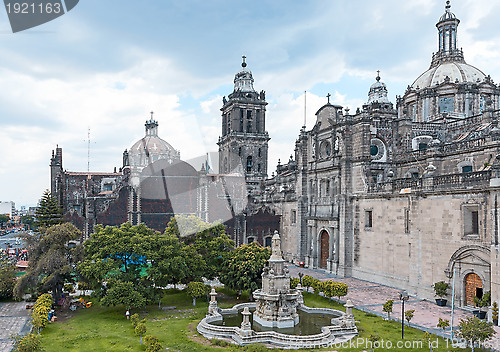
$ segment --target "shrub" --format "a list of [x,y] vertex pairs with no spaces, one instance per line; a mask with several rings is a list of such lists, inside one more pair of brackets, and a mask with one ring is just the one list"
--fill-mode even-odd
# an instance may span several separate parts
[[433,286],[435,293],[435,295],[441,298],[446,297],[448,288],[449,288],[449,284],[443,281],[438,281],[440,282],[436,282]]
[[305,275],[302,279],[302,286],[306,287],[307,292],[311,286],[312,288],[315,279],[312,277],[308,275]]
[[291,289],[295,289],[300,282],[300,279],[298,278],[291,278],[290,281],[290,287]]
[[146,352],[157,352],[161,350],[163,348],[157,337],[150,335],[146,335],[144,338],[146,346]]
[[42,351],[43,349],[41,346],[41,337],[36,334],[31,333],[24,336],[20,335],[13,337],[14,342],[12,351],[17,352],[31,352]]

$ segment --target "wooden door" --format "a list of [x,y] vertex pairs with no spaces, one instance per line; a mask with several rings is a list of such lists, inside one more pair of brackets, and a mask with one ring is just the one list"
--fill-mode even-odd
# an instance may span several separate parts
[[327,268],[327,261],[329,258],[329,235],[327,231],[323,230],[321,234],[321,240],[320,263],[320,267],[323,268]]
[[483,284],[481,278],[477,274],[473,273],[469,273],[465,278],[465,304],[468,306],[474,306],[474,297],[477,296],[480,298],[482,297],[483,289]]

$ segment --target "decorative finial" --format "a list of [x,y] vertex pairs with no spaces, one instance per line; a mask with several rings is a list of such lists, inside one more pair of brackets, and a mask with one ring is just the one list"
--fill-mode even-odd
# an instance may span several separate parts
[[450,2],[450,0],[447,0],[446,3],[446,4],[445,8],[447,12],[449,12],[451,7]]
[[328,101],[327,104],[330,104],[330,99],[331,95],[329,92],[326,97],[327,97]]
[[377,70],[377,77],[376,78],[377,82],[380,81],[380,70]]
[[244,69],[247,65],[245,61],[246,60],[246,56],[242,56],[243,62],[242,61],[242,66]]
[[151,120],[153,120],[153,118],[154,112],[152,111],[150,112],[151,116]]

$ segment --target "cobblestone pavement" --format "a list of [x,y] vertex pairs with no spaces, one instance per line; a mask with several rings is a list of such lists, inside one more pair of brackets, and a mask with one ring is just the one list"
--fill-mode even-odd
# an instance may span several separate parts
[[[343,282],[347,284],[349,288],[348,295],[343,300],[350,299],[357,309],[372,313],[381,316],[386,317],[387,313],[383,312],[383,304],[389,299],[394,300],[393,312],[390,317],[396,320],[401,318],[401,311],[402,305],[399,299],[399,294],[402,290],[362,280],[350,278],[341,278],[321,270],[314,270],[306,268],[300,268],[294,265],[289,264],[290,275],[297,278],[299,272],[321,280],[334,279],[339,282]],[[451,320],[451,307],[439,307],[433,302],[410,297],[409,301],[405,302],[405,311],[411,309],[415,310],[414,316],[411,321],[411,325],[423,330],[441,334],[441,330],[436,327],[439,318]],[[463,309],[455,308],[454,313],[454,327],[458,326],[460,319],[468,316],[472,316],[472,313]]]
[[10,302],[8,303],[0,303],[0,352],[9,352],[12,348],[12,343],[11,336],[16,335],[22,332],[23,333],[28,332],[29,327],[27,323],[28,321],[29,310],[26,309],[26,302]]

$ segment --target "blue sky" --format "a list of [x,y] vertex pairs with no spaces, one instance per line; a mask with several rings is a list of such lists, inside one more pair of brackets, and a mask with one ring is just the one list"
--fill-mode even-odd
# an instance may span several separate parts
[[[15,201],[17,206],[35,204],[45,189],[49,187],[49,163],[51,152],[57,144],[63,148],[63,167],[70,171],[87,171],[87,131],[91,132],[91,171],[109,171],[121,166],[121,153],[144,135],[144,123],[152,110],[159,123],[159,135],[182,153],[180,158],[189,159],[217,149],[216,142],[220,132],[220,110],[222,97],[232,92],[234,75],[240,69],[241,55],[247,55],[248,68],[253,72],[256,90],[265,90],[268,103],[267,128],[271,136],[269,166],[270,174],[279,159],[286,160],[293,152],[295,139],[303,122],[304,91],[307,91],[307,127],[314,126],[314,114],[326,101],[326,93],[332,93],[332,102],[355,110],[367,100],[367,93],[378,69],[388,87],[391,101],[429,67],[431,55],[437,46],[436,22],[444,11],[445,1],[427,0],[385,0],[377,1],[317,0],[228,1],[216,0],[195,1],[189,0],[83,0],[71,11],[53,22],[12,35],[5,10],[0,10],[0,84],[3,90],[0,100],[0,138],[5,148],[0,162],[0,201]],[[451,8],[460,20],[458,43],[464,49],[466,61],[500,82],[500,32],[495,18],[500,11],[500,3],[486,0],[454,0]]]

